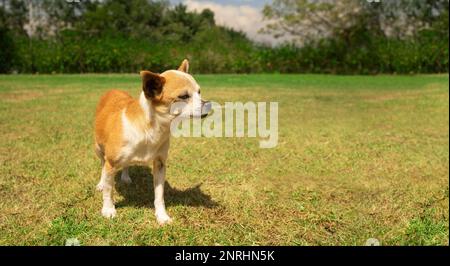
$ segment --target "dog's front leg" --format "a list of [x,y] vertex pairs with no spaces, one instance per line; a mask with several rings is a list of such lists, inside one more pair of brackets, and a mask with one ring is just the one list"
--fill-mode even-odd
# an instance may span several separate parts
[[107,162],[106,161],[103,167],[101,179],[98,185],[97,184],[97,189],[103,192],[103,200],[102,215],[107,218],[113,218],[116,214],[113,198],[114,181],[114,177],[117,172],[118,171]]
[[172,220],[168,215],[165,210],[164,195],[165,171],[166,171],[165,160],[158,158],[153,161],[153,172],[154,190],[155,200],[154,198],[155,214],[156,218],[159,224],[162,225],[173,222]]

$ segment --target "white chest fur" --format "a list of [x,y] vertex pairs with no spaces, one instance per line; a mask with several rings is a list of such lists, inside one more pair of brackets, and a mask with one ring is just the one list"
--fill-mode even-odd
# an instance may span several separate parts
[[[155,120],[152,127],[146,130],[136,127],[128,118],[124,110],[122,113],[123,139],[123,145],[120,154],[120,162],[123,166],[138,165],[148,165],[158,156],[164,152],[165,145],[168,141],[170,133]],[[150,114],[148,113],[149,107],[143,108],[145,113],[149,115],[150,120]]]

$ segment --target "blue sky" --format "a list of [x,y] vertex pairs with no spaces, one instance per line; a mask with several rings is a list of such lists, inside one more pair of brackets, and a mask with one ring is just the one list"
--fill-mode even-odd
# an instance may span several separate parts
[[271,0],[171,0],[172,4],[184,3],[190,11],[200,11],[206,8],[211,9],[215,14],[216,24],[225,26],[245,32],[249,38],[259,42],[269,43],[273,44],[278,42],[271,36],[257,33],[264,25],[264,23],[261,12],[262,9],[265,4],[271,2]]

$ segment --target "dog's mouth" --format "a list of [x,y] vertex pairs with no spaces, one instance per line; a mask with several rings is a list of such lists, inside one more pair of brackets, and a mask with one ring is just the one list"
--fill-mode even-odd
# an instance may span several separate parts
[[[211,114],[212,106],[211,102],[202,100],[201,105],[201,109],[198,109],[189,115],[188,117],[192,119],[193,118],[204,118]],[[171,114],[175,117],[183,114],[182,109],[182,108],[178,107],[180,108],[173,110],[171,110]]]
[[208,113],[203,113],[200,115],[190,115],[189,119],[190,118],[192,119],[195,118],[201,118],[202,119],[208,116],[210,114]]
[[203,118],[207,117],[210,113],[212,108],[212,106],[211,102],[207,101],[202,101],[202,103],[201,116],[199,117]]

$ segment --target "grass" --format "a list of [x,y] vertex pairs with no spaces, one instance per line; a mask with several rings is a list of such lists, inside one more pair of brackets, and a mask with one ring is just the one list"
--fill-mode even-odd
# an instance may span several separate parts
[[273,149],[260,149],[258,138],[181,138],[172,140],[167,172],[166,199],[168,212],[174,219],[174,224],[164,227],[158,227],[153,212],[153,196],[150,170],[140,167],[131,168],[132,185],[116,184],[117,217],[113,220],[106,220],[100,216],[101,195],[94,190],[100,175],[100,164],[93,151],[92,129],[95,106],[101,94],[111,88],[125,89],[137,97],[140,86],[138,75],[17,75],[0,77],[0,245],[63,245],[67,238],[76,238],[84,245],[363,245],[368,238],[378,238],[382,245],[449,245],[449,104],[448,75],[400,76],[254,75],[197,75],[204,97],[222,103],[229,101],[279,101],[279,145]]

